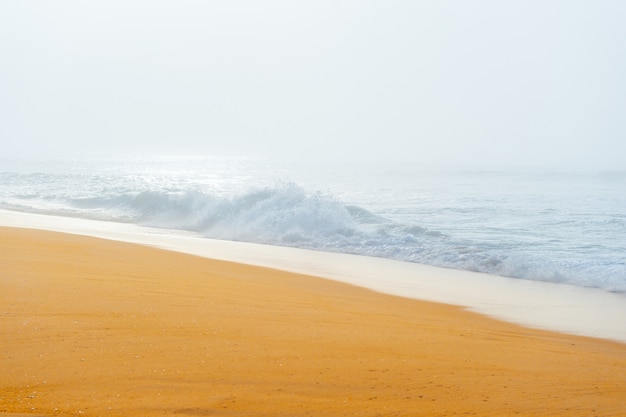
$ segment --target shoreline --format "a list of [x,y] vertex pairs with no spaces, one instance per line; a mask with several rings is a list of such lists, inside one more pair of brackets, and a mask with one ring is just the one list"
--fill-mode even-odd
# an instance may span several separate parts
[[556,416],[623,415],[626,411],[626,350],[621,343],[526,328],[497,320],[455,306],[387,295],[335,281],[266,268],[203,258],[141,245],[34,229],[0,228],[0,302],[3,307],[0,333],[6,354],[0,357],[0,417],[22,414],[45,416],[194,416],[201,415],[322,416],[407,415]]
[[626,317],[626,294],[611,293],[600,289],[579,287],[563,284],[525,280],[495,276],[481,273],[442,268],[388,259],[240,242],[224,241],[202,238],[194,233],[152,228],[128,224],[0,210],[0,226],[30,228],[96,237],[149,246],[217,260],[223,260],[319,277],[349,284],[386,294],[427,301],[456,305],[487,316],[528,327],[584,336],[601,338],[626,343],[626,325],[616,318]]

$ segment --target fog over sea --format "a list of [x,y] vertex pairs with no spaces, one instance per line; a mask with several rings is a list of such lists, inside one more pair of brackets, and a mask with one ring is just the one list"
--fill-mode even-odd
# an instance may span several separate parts
[[361,165],[350,163],[298,163],[258,158],[213,156],[209,157],[132,157],[112,159],[38,161],[0,159],[0,209],[104,220],[195,232],[205,237],[373,256],[529,280],[557,282],[626,293],[626,171],[485,170],[433,169],[407,165]]

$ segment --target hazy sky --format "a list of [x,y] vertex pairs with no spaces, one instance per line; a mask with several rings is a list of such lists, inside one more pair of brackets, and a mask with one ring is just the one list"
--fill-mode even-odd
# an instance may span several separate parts
[[413,161],[417,164],[451,164],[466,160],[481,164],[547,165],[620,168],[626,164],[626,1],[577,0],[341,1],[278,1],[274,0],[168,1],[3,0],[0,4],[0,147],[3,156],[141,153],[276,153],[299,158],[341,158]]

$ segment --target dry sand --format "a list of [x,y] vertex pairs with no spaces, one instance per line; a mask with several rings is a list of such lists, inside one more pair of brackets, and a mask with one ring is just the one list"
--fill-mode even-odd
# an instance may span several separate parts
[[468,312],[458,307],[394,297],[332,281],[256,267],[207,259],[130,244],[36,230],[0,228],[0,416],[19,415],[72,416],[393,416],[626,416],[626,344],[528,329]]

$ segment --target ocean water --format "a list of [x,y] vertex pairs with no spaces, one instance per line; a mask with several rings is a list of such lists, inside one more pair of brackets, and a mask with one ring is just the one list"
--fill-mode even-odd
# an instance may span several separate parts
[[0,209],[104,220],[195,232],[204,237],[374,256],[529,280],[557,282],[626,293],[626,172],[566,172],[531,170],[433,170],[419,167],[280,161],[258,158],[216,157],[144,157],[92,160],[38,161],[0,160]]

